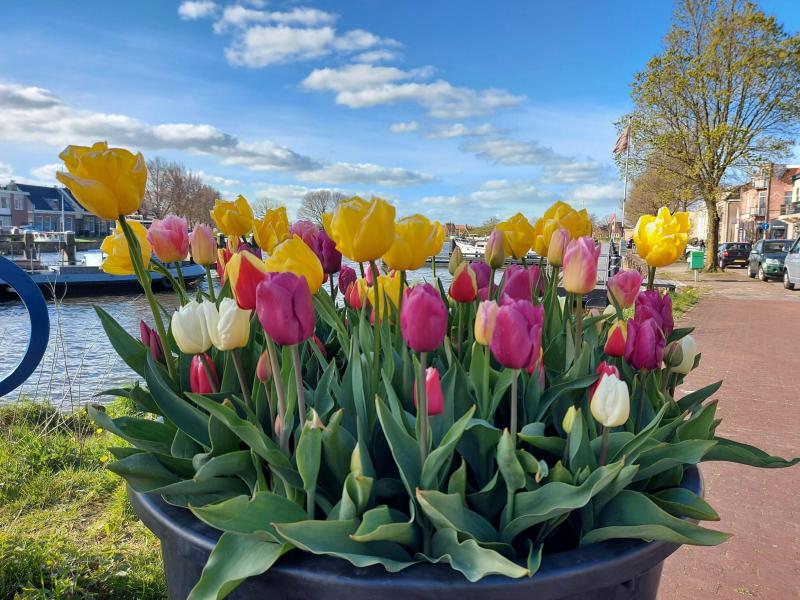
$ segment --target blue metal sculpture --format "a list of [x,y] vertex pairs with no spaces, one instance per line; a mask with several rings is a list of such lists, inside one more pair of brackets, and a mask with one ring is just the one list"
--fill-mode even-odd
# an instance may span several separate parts
[[[0,256],[0,278],[15,290],[25,305],[29,315],[30,323],[30,336],[27,349],[22,359],[12,372],[4,376],[0,373],[0,397],[9,393],[26,381],[38,366],[45,353],[49,339],[49,316],[46,302],[39,288],[26,273],[10,260]],[[3,347],[0,351],[9,351]]]

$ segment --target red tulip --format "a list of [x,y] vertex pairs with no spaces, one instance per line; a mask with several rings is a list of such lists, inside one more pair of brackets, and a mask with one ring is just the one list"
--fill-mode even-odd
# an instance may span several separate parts
[[229,279],[232,293],[241,309],[252,310],[256,308],[256,290],[260,283],[274,275],[267,272],[264,262],[251,252],[242,249],[231,257],[226,267],[226,274]]
[[434,350],[442,345],[446,334],[448,322],[448,311],[438,291],[431,284],[423,283],[406,290],[403,300],[400,318],[401,330],[403,337],[410,348],[418,352],[428,352]]
[[616,367],[602,360],[594,372],[599,374],[598,379],[592,385],[590,388],[589,396],[590,400],[603,377],[608,375],[612,375],[620,379],[620,372]]
[[260,356],[256,368],[256,375],[259,380],[264,383],[268,382],[271,378],[271,364],[269,359],[268,352],[264,351]]
[[609,330],[604,348],[605,353],[610,356],[619,357],[624,356],[628,333],[627,322],[618,320],[613,324]]
[[338,279],[338,285],[339,291],[343,294],[345,294],[350,284],[355,282],[357,279],[357,275],[356,271],[352,268],[348,266],[343,266],[339,272]]
[[[219,389],[220,380],[216,369],[214,363],[209,355],[205,353],[201,355],[194,355],[190,364],[190,388],[193,393],[202,394],[212,393],[215,389]],[[204,363],[205,361],[211,374],[213,381],[209,380],[208,373]]]
[[323,357],[327,359],[327,351],[323,343],[318,336],[314,335],[313,338],[314,342],[320,351],[323,356]]
[[259,284],[256,291],[256,309],[259,320],[267,334],[280,345],[295,345],[313,336],[315,317],[311,293],[305,278],[290,272],[282,272],[273,275]]
[[[425,384],[426,396],[428,407],[428,415],[431,416],[437,415],[442,413],[444,409],[444,403],[443,392],[438,371],[435,367],[428,367],[425,372]],[[418,409],[417,390],[417,384],[414,387],[414,404]]]
[[362,308],[364,299],[360,296],[359,286],[357,281],[350,283],[345,293],[345,300],[348,306],[356,310],[360,310]]
[[619,272],[607,281],[607,293],[609,300],[622,308],[627,308],[633,305],[639,293],[642,282],[642,276],[638,271],[632,270]]
[[163,347],[159,335],[154,329],[149,327],[144,320],[140,320],[140,335],[143,345],[148,348],[153,358],[157,361],[163,362],[165,357]]
[[532,376],[535,371],[537,374],[537,386],[540,393],[544,391],[546,383],[545,376],[545,372],[542,349],[540,347],[539,354],[527,369],[528,376]]
[[564,254],[563,261],[563,287],[568,292],[578,294],[586,294],[595,288],[597,277],[597,266],[601,247],[597,245],[591,237],[586,236],[570,241]]
[[541,348],[541,340],[544,315],[544,310],[542,305],[533,306],[530,300],[509,300],[497,311],[494,331],[490,344],[491,351],[497,361],[502,365],[509,368],[518,369],[529,367],[538,355]]
[[449,290],[449,296],[458,302],[465,303],[474,301],[477,296],[478,288],[475,273],[470,267],[468,263],[462,262],[456,269],[453,275]]
[[147,232],[147,238],[151,245],[156,256],[163,262],[175,262],[182,261],[187,255],[189,248],[189,240],[187,226],[185,219],[173,215],[169,215],[162,220],[154,219]]

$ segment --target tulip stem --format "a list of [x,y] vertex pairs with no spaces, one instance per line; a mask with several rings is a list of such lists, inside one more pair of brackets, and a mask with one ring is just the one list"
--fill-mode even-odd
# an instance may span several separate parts
[[599,458],[598,462],[601,467],[606,465],[607,459],[609,439],[609,428],[601,424],[601,442]]
[[654,290],[654,284],[656,271],[656,267],[648,267],[647,290]]
[[517,442],[518,410],[517,403],[518,405],[517,396],[517,384],[519,369],[512,369],[512,376],[510,394],[510,432],[515,449]]
[[209,265],[204,265],[208,285],[209,297],[212,303],[216,303],[216,298],[215,287],[213,282],[211,270]]
[[231,356],[245,402],[248,407],[253,408],[250,390],[246,375],[241,362],[240,352],[238,348],[231,350]]
[[366,275],[365,274],[365,269],[363,263],[364,262],[358,262],[359,265],[361,277],[363,279],[365,279]]
[[210,385],[213,393],[217,393],[219,389],[216,378],[213,374],[210,363],[210,357],[205,353],[199,354],[201,364],[202,364]]
[[380,307],[381,303],[381,289],[378,284],[378,270],[375,261],[371,259],[370,263],[373,282],[375,304],[374,308],[375,314],[375,325],[373,333],[373,358],[371,378],[371,390],[375,396],[378,392],[378,383],[380,366],[381,334],[382,327]]
[[640,392],[639,399],[639,404],[638,408],[637,415],[636,425],[634,433],[637,433],[640,429],[642,424],[644,403],[646,398],[645,389],[645,385],[646,373],[643,369],[639,371]]
[[457,306],[458,317],[457,334],[457,345],[456,349],[458,358],[461,359],[462,352],[463,338],[464,304],[458,301]]
[[432,273],[432,277],[434,281],[436,278],[436,257],[435,255],[431,257]]
[[396,340],[399,347],[401,345],[402,335],[401,330],[400,315],[402,307],[403,301],[403,295],[405,283],[405,271],[401,270],[397,273],[400,278],[399,289],[399,294],[397,311],[396,334]]
[[181,305],[185,305],[188,301],[183,288],[169,271],[167,267],[157,259],[154,256],[151,260],[151,264],[155,270],[161,273],[168,280],[179,299]]
[[484,347],[483,366],[482,391],[482,402],[483,404],[481,412],[481,418],[488,419],[488,414],[490,403],[489,391],[490,377],[490,363],[491,355],[490,348],[488,345]]
[[330,291],[331,301],[335,303],[335,291],[332,274],[329,274],[329,281]]
[[576,349],[575,353],[576,357],[579,356],[582,348],[583,322],[583,295],[579,293],[575,295],[576,313],[575,311],[576,334],[575,345]]
[[305,398],[302,374],[302,365],[299,350],[299,344],[291,345],[291,350],[295,375],[298,411],[299,413],[299,423],[301,426],[305,422],[306,414],[306,409]]
[[176,261],[175,264],[176,271],[178,276],[178,280],[180,284],[183,291],[185,292],[187,288],[186,287],[185,281],[180,264],[180,261]]
[[280,367],[274,342],[269,335],[265,334],[268,353],[278,400],[278,415],[281,425],[281,430],[279,436],[280,445],[283,450],[288,452],[288,436],[283,433],[287,430],[286,415],[286,401],[281,374]]
[[167,333],[162,320],[160,311],[152,290],[152,282],[149,273],[142,262],[141,249],[138,240],[128,224],[124,215],[119,215],[119,223],[128,243],[128,247],[135,273],[144,291],[154,317],[154,323],[164,347],[165,360],[170,377],[175,381],[176,373],[172,352],[167,342]]
[[489,283],[488,287],[487,300],[492,300],[494,297],[493,292],[495,285],[495,276],[496,270],[493,266],[490,269],[490,276]]
[[419,361],[420,367],[419,377],[417,382],[418,398],[419,436],[421,464],[424,464],[428,454],[429,443],[428,438],[428,426],[429,422],[427,393],[426,384],[427,352],[421,352]]

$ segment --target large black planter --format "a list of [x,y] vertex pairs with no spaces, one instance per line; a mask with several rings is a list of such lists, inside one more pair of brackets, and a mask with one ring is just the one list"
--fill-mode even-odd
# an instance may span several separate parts
[[[494,598],[505,600],[655,600],[664,560],[680,546],[673,543],[615,540],[596,544],[586,548],[544,556],[540,569],[533,578],[514,579],[493,575],[473,584],[446,565],[418,564],[396,574],[387,573],[382,567],[356,568],[346,561],[294,551],[284,557],[266,573],[246,581],[229,596],[232,600],[279,598],[283,600],[307,599],[392,600],[456,598],[460,600],[484,600]],[[144,495],[128,489],[134,509],[144,523],[160,539],[170,600],[184,600],[195,584],[220,533],[199,521],[187,510],[168,505],[156,494]],[[702,496],[702,480],[698,470],[692,466],[684,475],[682,486]]]

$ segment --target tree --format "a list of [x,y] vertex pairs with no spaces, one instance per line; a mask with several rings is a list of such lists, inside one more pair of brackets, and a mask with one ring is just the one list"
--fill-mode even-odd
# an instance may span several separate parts
[[681,0],[661,54],[650,60],[645,70],[636,75],[633,85],[634,112],[621,122],[631,124],[634,154],[632,168],[641,173],[652,166],[670,172],[692,187],[705,204],[708,214],[706,263],[708,270],[716,270],[715,260],[719,239],[719,215],[716,204],[724,195],[723,180],[733,170],[774,160],[792,145],[800,114],[800,35],[789,35],[777,21],[743,0]]
[[484,221],[481,225],[469,227],[470,231],[473,235],[480,236],[486,236],[490,235],[500,221],[496,216],[492,216]]
[[635,223],[639,217],[645,214],[651,214],[655,215],[661,206],[666,206],[672,212],[680,210],[687,210],[697,204],[697,193],[692,184],[673,170],[667,170],[656,164],[646,165],[643,172],[633,179],[625,208],[626,220],[631,223]]
[[252,203],[252,207],[255,218],[262,219],[267,212],[286,205],[266,195],[261,195],[256,197],[255,201]]
[[315,190],[307,192],[302,199],[300,207],[297,212],[297,216],[298,220],[308,220],[322,226],[322,214],[326,212],[331,212],[338,204],[342,200],[349,197],[340,191],[324,190]]
[[148,178],[144,196],[143,211],[148,217],[162,219],[168,214],[175,214],[186,219],[190,227],[199,222],[210,223],[210,211],[220,194],[216,189],[204,183],[198,176],[187,170],[183,164],[156,157],[147,162]]

